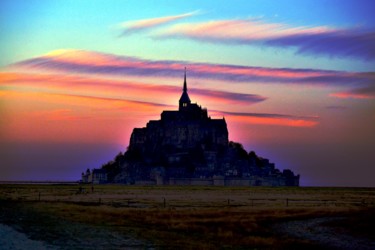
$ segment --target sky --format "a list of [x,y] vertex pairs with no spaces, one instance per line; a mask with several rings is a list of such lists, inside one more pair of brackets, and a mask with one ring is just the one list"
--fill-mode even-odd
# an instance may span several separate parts
[[375,2],[368,0],[241,1],[154,1],[78,0],[70,1],[2,0],[0,4],[0,180],[67,181],[79,180],[82,171],[99,167],[127,149],[133,127],[144,127],[150,119],[159,119],[162,110],[176,110],[182,89],[184,68],[187,68],[188,93],[192,101],[207,108],[212,118],[225,118],[228,125],[229,139],[241,143],[247,151],[252,151],[276,164],[279,169],[290,169],[301,176],[301,186],[346,186],[375,187],[375,14]]

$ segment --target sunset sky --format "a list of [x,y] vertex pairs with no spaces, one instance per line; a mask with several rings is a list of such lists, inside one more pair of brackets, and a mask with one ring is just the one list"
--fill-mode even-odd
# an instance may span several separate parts
[[275,163],[278,169],[288,168],[301,175],[301,186],[375,186],[375,2],[354,0],[255,1],[110,1],[67,1],[2,0],[0,6],[0,180],[78,180],[82,171],[99,167],[127,148],[133,127],[143,127],[150,119],[159,119],[162,110],[175,110],[182,90],[184,66],[187,70],[188,91],[191,100],[207,108],[210,116],[214,118],[225,117],[229,131],[229,139],[243,144],[247,151],[253,151]]

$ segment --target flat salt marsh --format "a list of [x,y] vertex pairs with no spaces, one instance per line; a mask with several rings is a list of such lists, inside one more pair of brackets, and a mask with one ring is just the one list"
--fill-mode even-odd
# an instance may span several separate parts
[[[162,249],[181,248],[207,249],[220,247],[227,248],[245,248],[328,247],[371,249],[374,237],[368,233],[372,231],[375,224],[375,188],[326,188],[280,187],[276,188],[258,187],[199,187],[147,186],[143,187],[115,185],[52,185],[2,184],[0,188],[0,199],[1,203],[0,223],[16,228],[32,238],[57,247],[73,238],[69,245],[74,248],[85,246],[90,248],[90,241],[96,242],[97,247],[101,240],[105,246],[113,249],[130,248],[158,248]],[[350,237],[351,241],[342,245],[337,245],[341,238]],[[323,229],[311,235],[311,227]],[[356,230],[351,229],[351,225],[358,225]],[[105,240],[109,238],[118,239],[111,241]],[[332,237],[337,233],[339,238]],[[335,240],[330,242],[327,237]]]

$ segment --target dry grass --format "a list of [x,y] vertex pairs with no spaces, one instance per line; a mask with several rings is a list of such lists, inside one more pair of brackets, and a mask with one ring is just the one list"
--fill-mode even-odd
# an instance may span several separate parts
[[[348,222],[361,224],[365,233],[372,225],[363,217],[364,213],[374,220],[375,189],[367,188],[250,188],[209,187],[207,188],[191,187],[132,187],[111,185],[95,186],[93,193],[90,186],[86,186],[87,194],[76,194],[79,186],[25,185],[0,185],[0,195],[1,205],[10,207],[4,214],[24,213],[38,218],[40,224],[45,223],[49,225],[52,221],[62,221],[103,227],[125,234],[132,234],[139,238],[144,239],[159,248],[181,248],[190,249],[237,248],[281,248],[296,247],[313,248],[317,246],[313,242],[297,238],[292,238],[286,234],[275,231],[273,226],[286,221],[310,219],[320,217],[344,217],[348,219],[330,226],[337,228],[348,227]],[[288,207],[286,207],[285,199],[289,199]],[[32,227],[26,225],[28,231]],[[14,221],[10,223],[21,223]],[[70,225],[65,223],[64,227]]]

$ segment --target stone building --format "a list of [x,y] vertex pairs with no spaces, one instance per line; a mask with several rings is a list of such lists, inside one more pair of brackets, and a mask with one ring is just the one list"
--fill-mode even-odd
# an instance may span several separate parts
[[104,169],[93,169],[91,172],[90,169],[87,169],[85,173],[84,171],[81,176],[81,183],[101,184],[107,183],[108,179],[107,178],[107,171]]
[[141,153],[146,161],[155,162],[161,157],[170,164],[176,163],[181,164],[182,160],[192,151],[196,149],[202,150],[209,157],[210,154],[216,154],[218,150],[226,148],[228,144],[228,134],[227,125],[225,119],[212,119],[208,116],[207,109],[205,109],[195,103],[191,103],[189,96],[187,92],[186,73],[185,75],[183,92],[179,101],[179,109],[171,111],[163,111],[160,120],[153,120],[148,122],[145,128],[134,128],[130,140],[129,151]]

